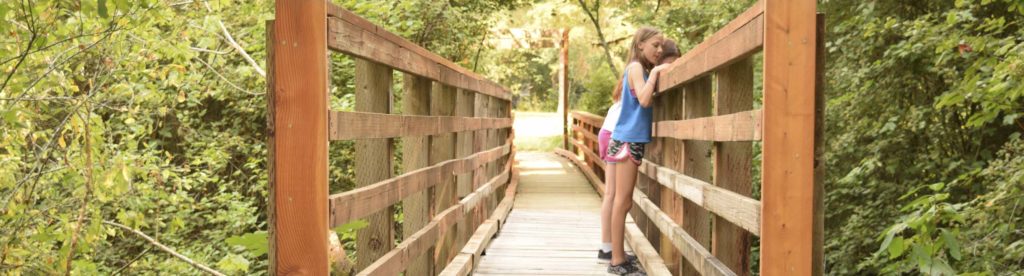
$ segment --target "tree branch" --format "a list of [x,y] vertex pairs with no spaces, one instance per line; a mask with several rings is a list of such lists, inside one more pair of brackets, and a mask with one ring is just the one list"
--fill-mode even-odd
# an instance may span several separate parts
[[[238,44],[230,33],[226,28],[221,19],[217,19],[218,26],[219,26],[225,38],[226,42],[240,54],[261,76],[266,77],[266,73],[244,49]],[[205,4],[208,11],[212,13],[212,9],[207,1]]]
[[611,72],[617,76],[620,74],[616,68],[613,61],[607,41],[600,26],[599,20],[598,20],[600,9],[600,0],[596,1],[594,8],[595,12],[591,12],[586,3],[585,0],[578,0],[578,2],[585,13],[594,25],[602,46],[605,52],[605,58]]
[[197,262],[187,257],[160,243],[151,237],[140,231],[124,225],[111,221],[103,220],[102,223],[120,228],[141,237],[163,251],[168,253],[177,258],[203,271],[213,275],[224,276],[225,274]]

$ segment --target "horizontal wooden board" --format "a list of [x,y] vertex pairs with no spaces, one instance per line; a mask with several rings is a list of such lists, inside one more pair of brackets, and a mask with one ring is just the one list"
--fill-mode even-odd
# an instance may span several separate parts
[[710,251],[702,246],[700,242],[693,238],[644,194],[638,190],[633,193],[634,203],[646,214],[650,222],[656,225],[664,235],[675,247],[693,266],[701,275],[709,275],[730,276],[737,275],[720,261],[712,255]]
[[459,88],[495,97],[506,101],[511,99],[511,93],[500,85],[431,52],[366,20],[351,12],[332,4],[328,3],[328,37],[327,44],[330,49],[376,62],[404,72],[416,75]]
[[580,121],[586,124],[593,126],[600,127],[603,125],[604,117],[603,117],[583,111],[574,111],[571,113],[571,117],[576,120]]
[[452,159],[432,166],[419,169],[390,179],[342,193],[329,196],[330,224],[332,228],[354,219],[360,218],[392,205],[415,193],[423,191],[437,183],[441,183],[457,174],[467,173],[483,165],[494,161],[510,153],[511,146],[507,144],[459,159]]
[[652,131],[652,136],[689,140],[714,141],[721,142],[744,141],[760,141],[762,137],[763,122],[762,117],[762,109],[743,112],[692,119],[655,122]]
[[683,174],[668,168],[660,166],[645,159],[638,170],[645,175],[694,203],[735,224],[755,235],[760,235],[761,209],[761,202],[756,200]]
[[764,0],[757,3],[717,32],[686,53],[670,66],[661,72],[657,86],[658,92],[664,92],[672,89],[740,59],[748,56],[760,50],[764,41]]
[[333,141],[343,140],[391,138],[402,137],[436,135],[449,133],[490,129],[502,129],[512,127],[512,118],[491,118],[469,117],[404,115],[358,112],[331,111],[329,115],[329,139]]

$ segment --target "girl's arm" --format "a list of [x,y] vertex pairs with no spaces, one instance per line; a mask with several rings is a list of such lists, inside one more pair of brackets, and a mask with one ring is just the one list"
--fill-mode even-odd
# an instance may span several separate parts
[[668,65],[660,65],[653,68],[647,81],[643,80],[643,71],[642,66],[638,63],[632,63],[627,69],[629,73],[630,88],[637,87],[640,89],[636,89],[636,95],[639,102],[642,107],[649,107],[652,101],[660,71]]

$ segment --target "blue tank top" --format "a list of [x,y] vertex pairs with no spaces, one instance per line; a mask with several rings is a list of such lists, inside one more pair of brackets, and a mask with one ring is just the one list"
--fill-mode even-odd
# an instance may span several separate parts
[[[621,102],[622,104],[620,116],[613,132],[612,139],[624,142],[639,143],[648,143],[651,141],[652,109],[649,107],[645,108],[641,106],[635,94],[635,91],[630,87],[628,79],[628,70],[623,76],[623,92],[621,96]],[[645,81],[649,78],[646,74],[643,77]]]

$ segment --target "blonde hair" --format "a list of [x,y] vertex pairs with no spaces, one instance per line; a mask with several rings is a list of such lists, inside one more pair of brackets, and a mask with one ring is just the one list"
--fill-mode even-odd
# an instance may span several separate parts
[[[660,36],[662,33],[658,30],[652,27],[646,27],[646,26],[638,29],[634,35],[627,57],[627,65],[633,62],[639,62],[645,71],[649,71],[656,65],[653,63],[659,61],[649,61],[644,58],[639,48],[642,43],[654,37]],[[617,85],[614,89],[612,94],[613,102],[618,102],[621,98],[622,88],[624,80],[620,77]]]

